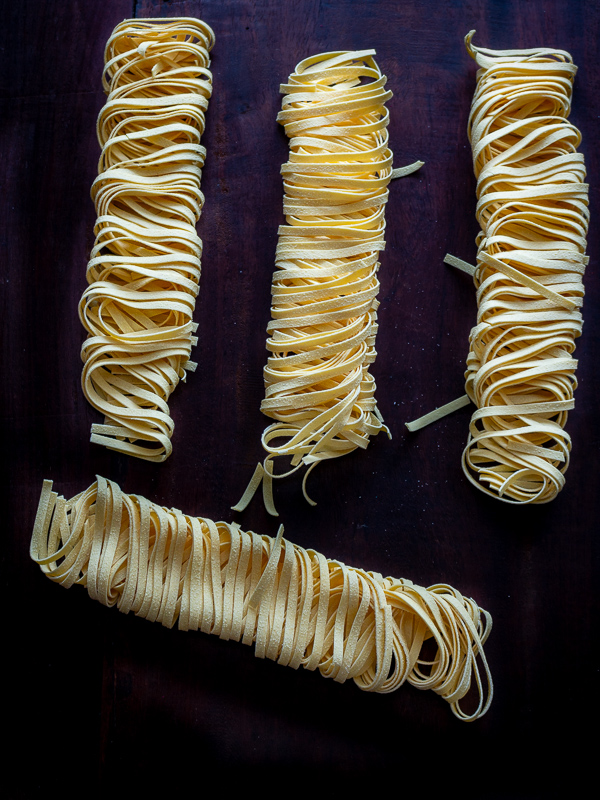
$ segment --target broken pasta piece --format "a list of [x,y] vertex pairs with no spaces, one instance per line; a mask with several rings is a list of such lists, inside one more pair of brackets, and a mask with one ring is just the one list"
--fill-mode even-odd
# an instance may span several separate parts
[[127,19],[115,28],[106,46],[103,83],[108,99],[99,116],[97,130],[102,152],[92,193],[98,216],[95,228],[96,239],[87,269],[88,287],[81,298],[79,314],[88,336],[82,347],[82,387],[87,400],[106,416],[103,424],[93,424],[91,441],[148,460],[162,462],[172,453],[171,437],[174,427],[167,401],[180,379],[197,365],[189,359],[197,327],[192,317],[199,285],[202,244],[194,229],[205,200],[199,187],[206,151],[200,142],[212,86],[209,52],[215,42],[211,27],[196,19],[173,18],[152,20]]
[[563,488],[572,443],[564,428],[576,386],[574,348],[582,329],[583,274],[589,258],[585,255],[588,224],[588,189],[583,155],[576,151],[582,136],[568,120],[575,67],[568,52],[545,48],[497,51],[475,47],[472,43],[473,30],[466,38],[466,47],[479,66],[469,125],[478,198],[476,213],[481,229],[474,280],[477,291],[478,323],[471,333],[465,389],[477,408],[471,419],[469,439],[463,454],[463,469],[470,481],[484,492],[510,503],[547,503]]
[[[116,484],[98,476],[97,482],[69,501],[52,491],[52,481],[44,481],[31,543],[31,556],[50,579],[69,587],[76,583],[86,586],[92,599],[165,625],[217,634],[221,637],[255,645],[255,655],[295,668],[318,669],[322,675],[341,683],[351,678],[364,691],[391,692],[407,681],[419,689],[430,689],[445,698],[458,718],[468,721],[481,717],[490,706],[494,689],[483,649],[492,625],[490,614],[446,584],[425,588],[404,580],[352,568],[284,540],[281,527],[276,539],[241,530],[238,525],[187,516],[177,510],[160,507],[140,496],[124,494]],[[474,682],[479,699],[475,709],[469,712],[460,705]],[[433,643],[435,655],[425,657],[421,650],[428,639]]]
[[385,88],[386,80],[373,58],[375,50],[328,52],[302,60],[281,90],[284,97],[278,118],[290,139],[289,161],[281,167],[284,181],[284,212],[287,224],[280,226],[272,291],[272,321],[267,325],[269,358],[264,372],[265,398],[261,405],[262,412],[276,421],[263,432],[262,442],[267,455],[234,510],[243,510],[262,481],[266,510],[276,516],[272,495],[272,480],[275,476],[273,461],[279,456],[289,456],[292,464],[287,476],[308,465],[302,488],[307,501],[306,477],[321,460],[336,458],[368,445],[370,437],[387,430],[375,402],[375,382],[368,369],[376,358],[375,341],[377,326],[379,251],[384,249],[385,210],[390,179],[414,172],[423,162],[393,171],[393,155],[388,146],[389,113],[384,104],[393,96]]

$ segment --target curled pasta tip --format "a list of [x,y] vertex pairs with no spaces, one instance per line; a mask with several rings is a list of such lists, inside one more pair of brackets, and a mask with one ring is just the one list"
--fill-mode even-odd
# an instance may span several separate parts
[[472,44],[472,40],[476,32],[475,28],[474,30],[469,31],[464,40],[466,49],[473,59],[475,59],[478,48]]
[[91,189],[97,212],[96,238],[87,269],[88,287],[80,300],[79,315],[88,336],[82,347],[82,388],[87,400],[106,417],[103,424],[93,424],[91,442],[151,461],[164,461],[170,454],[174,424],[167,403],[174,388],[197,366],[190,360],[191,348],[197,341],[192,317],[199,285],[202,243],[194,230],[205,200],[199,185],[206,152],[200,143],[212,87],[209,52],[215,41],[209,25],[191,18],[125,20],[116,27],[106,45],[103,83],[108,99],[98,118],[97,133],[102,148],[98,176]]
[[312,500],[308,494],[307,487],[307,480],[310,474],[320,461],[315,461],[310,464],[304,474],[302,482],[302,489],[303,495],[308,504],[314,507],[318,504],[313,500]]
[[[568,120],[576,68],[568,52],[546,48],[499,51],[471,47],[469,34],[466,47],[476,56],[479,68],[468,128],[477,183],[477,218],[481,227],[474,278],[478,305],[477,324],[471,332],[466,375],[466,393],[476,406],[462,458],[463,470],[470,481],[481,490],[508,503],[548,503],[563,489],[572,441],[564,428],[574,400],[576,360],[572,357],[582,329],[583,277],[588,260],[585,253],[589,215],[584,156],[576,151],[582,135]],[[448,263],[471,272],[468,264],[447,256]]]
[[[389,113],[385,104],[392,96],[371,50],[326,52],[302,60],[282,88],[282,109],[277,118],[289,136],[289,160],[282,167],[286,224],[280,227],[272,289],[271,320],[266,344],[269,355],[264,374],[265,396],[260,409],[275,422],[265,429],[262,439],[268,463],[288,455],[294,469],[326,459],[339,458],[359,448],[367,448],[371,437],[388,430],[375,406],[375,383],[369,368],[376,358],[379,252],[384,249],[385,213],[390,180],[414,172],[423,162],[394,170],[388,132]],[[269,470],[270,481],[284,477]],[[237,509],[249,500],[247,491]],[[303,483],[304,496],[310,501]]]
[[[68,587],[76,583],[86,586],[91,597],[106,605],[182,630],[200,630],[255,646],[255,655],[295,668],[318,669],[322,675],[341,683],[351,678],[363,691],[392,692],[406,682],[420,689],[430,689],[445,699],[458,719],[469,721],[481,717],[490,707],[494,687],[483,649],[493,624],[489,613],[448,585],[440,584],[425,588],[404,579],[397,579],[351,567],[285,540],[282,525],[275,539],[240,530],[240,526],[186,515],[180,511],[159,506],[141,496],[124,494],[118,485],[99,476],[89,488],[68,501],[52,490],[52,481],[44,481],[29,552],[49,579]],[[434,645],[432,657],[422,653],[426,641]],[[465,710],[465,698],[474,692],[479,697],[474,707],[470,696]]]

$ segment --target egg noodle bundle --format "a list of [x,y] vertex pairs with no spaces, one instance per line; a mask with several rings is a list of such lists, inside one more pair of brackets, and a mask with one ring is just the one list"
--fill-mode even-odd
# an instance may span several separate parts
[[91,441],[147,460],[163,461],[172,453],[171,437],[174,425],[166,402],[180,379],[197,366],[189,359],[197,327],[192,318],[199,284],[202,243],[194,230],[205,200],[199,186],[206,152],[200,142],[212,86],[209,52],[215,42],[211,27],[196,19],[176,18],[151,20],[127,19],[115,28],[106,46],[103,85],[108,98],[98,118],[97,131],[102,150],[98,170],[91,192],[97,211],[96,238],[87,269],[88,286],[81,299],[79,313],[88,336],[82,347],[84,393],[89,402],[106,416],[103,424],[93,424]]
[[[163,508],[140,496],[124,494],[116,484],[100,477],[85,491],[67,501],[52,491],[52,481],[44,481],[31,543],[31,556],[50,579],[69,587],[76,583],[86,586],[91,597],[103,603],[171,627],[177,622],[181,630],[200,630],[248,644],[255,643],[255,655],[295,668],[315,669],[341,683],[350,678],[363,690],[391,693],[406,681],[420,689],[431,689],[449,702],[456,717],[468,721],[482,716],[490,706],[494,689],[482,647],[491,631],[491,616],[447,584],[426,589],[412,583],[345,566],[312,550],[306,550],[283,539],[281,526],[276,539],[241,530],[237,525],[184,515],[180,510]],[[479,698],[476,709],[468,714],[460,705],[474,680]],[[427,639],[434,644],[431,658],[421,653]],[[484,670],[485,684],[480,673],[478,658]]]
[[568,52],[544,48],[497,51],[472,46],[472,30],[465,39],[468,50],[479,66],[468,130],[477,182],[477,217],[480,227],[476,268],[450,255],[444,260],[472,274],[477,291],[478,322],[471,332],[466,375],[466,396],[407,426],[414,430],[471,400],[478,407],[471,418],[469,438],[462,457],[463,469],[469,480],[482,491],[509,503],[549,503],[564,486],[572,441],[564,429],[576,385],[575,340],[582,332],[583,276],[588,260],[585,254],[589,213],[584,156],[576,151],[582,136],[568,120],[575,67]]
[[576,386],[574,348],[582,329],[583,275],[588,259],[585,254],[588,223],[588,189],[583,155],[576,152],[582,136],[568,120],[575,67],[568,52],[543,48],[520,51],[493,51],[472,46],[472,31],[466,38],[467,49],[480,67],[469,120],[469,134],[477,183],[477,217],[482,230],[478,237],[477,267],[474,274],[478,305],[477,325],[471,333],[466,378],[466,391],[477,407],[471,421],[469,440],[463,456],[463,469],[473,484],[512,503],[544,503],[552,500],[563,487],[572,443],[564,428],[569,410],[574,407],[573,393]]
[[375,50],[325,53],[301,61],[280,91],[285,95],[278,118],[290,140],[289,161],[281,167],[284,180],[284,213],[288,224],[280,226],[272,291],[272,320],[268,325],[267,349],[270,353],[264,374],[265,396],[260,410],[276,421],[265,429],[261,442],[268,455],[256,471],[235,510],[243,510],[262,481],[265,507],[276,516],[272,495],[272,480],[275,476],[272,461],[278,456],[291,456],[290,474],[308,465],[302,488],[307,501],[306,478],[317,463],[367,447],[370,437],[386,429],[375,403],[375,382],[368,369],[375,359],[379,251],[384,249],[385,208],[390,180],[417,170],[422,161],[400,170],[392,170],[393,155],[388,146],[389,113],[384,104],[393,94],[385,89],[386,80],[373,58]]

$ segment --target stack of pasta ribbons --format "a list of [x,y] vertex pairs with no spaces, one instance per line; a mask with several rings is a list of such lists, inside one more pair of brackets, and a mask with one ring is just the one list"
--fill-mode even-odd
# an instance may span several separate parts
[[173,425],[167,401],[180,379],[197,366],[189,359],[197,327],[192,318],[199,285],[202,244],[194,229],[205,200],[199,187],[206,151],[200,142],[212,86],[209,52],[215,40],[211,27],[196,19],[179,18],[154,20],[126,20],[116,27],[106,45],[103,84],[108,97],[98,119],[97,131],[102,150],[92,196],[97,209],[96,238],[87,269],[88,285],[80,304],[80,318],[89,335],[82,347],[83,368],[82,387],[89,402],[106,416],[103,424],[93,424],[91,441],[150,461],[163,461],[171,454]]
[[[140,496],[124,494],[117,484],[99,477],[90,488],[68,501],[52,492],[52,481],[44,482],[31,543],[31,556],[50,579],[69,587],[76,583],[86,586],[92,598],[172,628],[176,621],[182,630],[197,629],[248,644],[255,643],[255,655],[295,668],[318,669],[322,675],[340,682],[352,678],[362,690],[391,693],[406,681],[422,690],[430,689],[445,698],[458,718],[469,721],[485,714],[492,700],[493,687],[483,647],[491,629],[491,615],[447,584],[428,587],[345,566],[312,550],[306,550],[283,539],[281,527],[276,539],[241,530],[238,526],[185,515],[179,510],[160,507]],[[474,682],[479,701],[466,710],[460,705]],[[434,645],[429,656],[421,651],[428,640]]]
[[289,161],[281,167],[284,180],[284,210],[287,224],[280,226],[272,288],[272,319],[267,328],[269,359],[264,373],[265,395],[260,410],[276,421],[264,430],[262,442],[267,455],[235,510],[243,510],[262,480],[266,509],[275,514],[272,491],[273,468],[274,457],[291,456],[290,474],[307,464],[303,487],[306,499],[306,477],[319,461],[340,457],[358,448],[367,448],[370,437],[386,429],[375,404],[375,382],[368,369],[376,357],[377,308],[379,251],[384,249],[385,211],[390,180],[420,167],[421,161],[402,170],[392,170],[393,155],[388,146],[389,113],[384,104],[393,96],[385,88],[386,80],[373,58],[374,50],[320,54],[301,61],[281,89],[284,97],[278,118],[290,140]]
[[480,67],[469,122],[469,134],[477,183],[477,218],[481,227],[474,280],[477,289],[478,323],[471,333],[466,378],[467,393],[477,407],[471,421],[469,440],[463,454],[463,468],[469,480],[486,493],[514,503],[544,503],[552,500],[563,487],[572,443],[564,428],[576,386],[574,348],[582,329],[583,274],[588,260],[585,254],[589,214],[584,156],[576,151],[581,139],[579,131],[568,121],[575,67],[568,52],[548,49],[493,51],[472,46],[472,31],[466,38],[467,48]]

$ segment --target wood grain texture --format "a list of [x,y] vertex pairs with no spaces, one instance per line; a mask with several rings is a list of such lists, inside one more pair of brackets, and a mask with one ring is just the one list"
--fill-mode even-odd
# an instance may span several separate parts
[[[396,777],[403,791],[434,792],[467,780],[466,798],[554,798],[566,780],[574,797],[590,765],[591,740],[585,736],[597,681],[598,483],[600,322],[597,224],[600,121],[600,67],[597,60],[599,5],[558,0],[333,1],[81,2],[55,3],[5,3],[0,140],[3,352],[2,409],[7,519],[3,553],[9,637],[9,721],[13,744],[10,798],[40,797],[47,780],[97,793],[131,786],[202,790],[208,769],[234,787],[243,775],[285,778],[297,766],[312,793],[317,778],[336,779],[341,789],[351,777],[369,777],[381,787]],[[308,508],[294,479],[276,485],[276,502],[289,539],[347,563],[421,583],[448,582],[492,612],[495,625],[486,648],[497,690],[489,715],[471,726],[458,723],[442,700],[406,686],[392,696],[373,695],[254,658],[251,648],[202,634],[171,631],[93,603],[78,586],[66,592],[46,581],[27,555],[42,478],[49,477],[66,497],[85,489],[98,473],[161,504],[227,521],[261,453],[264,346],[278,224],[283,221],[280,167],[287,156],[287,138],[274,119],[281,104],[278,89],[299,60],[318,51],[373,47],[392,92],[390,139],[397,167],[421,158],[423,170],[393,184],[387,209],[387,249],[381,254],[378,359],[373,367],[378,405],[395,438],[379,437],[364,451],[319,467],[308,480],[317,508]],[[467,408],[416,435],[405,432],[404,423],[462,394],[464,365],[476,309],[470,278],[442,264],[446,251],[471,261],[475,258],[475,185],[466,128],[476,69],[462,42],[469,29],[477,28],[476,44],[497,48],[553,46],[571,51],[578,67],[571,119],[582,131],[592,210],[583,335],[577,346],[579,388],[568,424],[574,447],[565,490],[550,506],[514,509],[478,493],[465,479],[459,466],[471,411]],[[114,25],[133,14],[140,17],[189,15],[202,18],[215,29],[214,86],[203,143],[208,151],[202,186],[207,201],[197,230],[204,242],[202,286],[196,307],[199,342],[192,355],[200,367],[171,398],[174,455],[163,465],[146,463],[88,444],[90,424],[101,420],[80,393],[80,351],[84,333],[76,316],[96,217],[88,191],[97,172],[96,116],[104,101],[100,80],[104,45]],[[238,519],[243,527],[274,535],[279,522],[267,517],[258,499]]]

